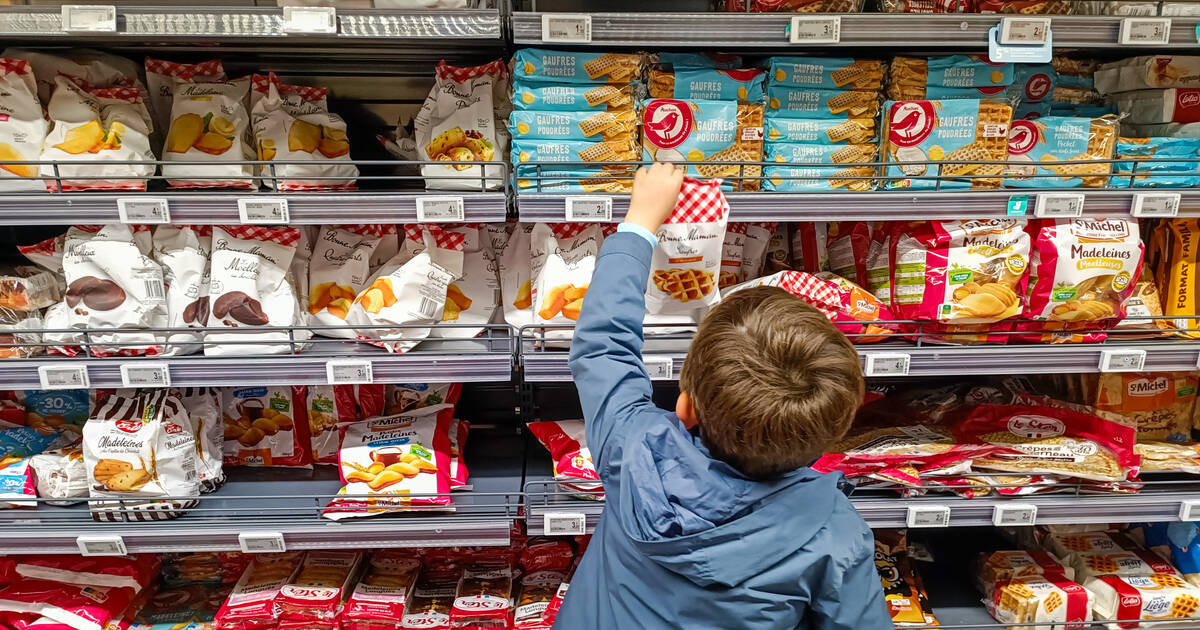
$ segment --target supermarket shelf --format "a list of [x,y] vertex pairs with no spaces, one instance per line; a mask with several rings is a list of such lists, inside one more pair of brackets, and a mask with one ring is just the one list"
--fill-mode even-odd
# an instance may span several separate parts
[[[906,220],[910,219],[941,220],[973,218],[1006,218],[1009,200],[1015,196],[1028,196],[1028,209],[1036,203],[1037,190],[1005,190],[1001,191],[879,191],[855,193],[726,193],[730,208],[730,220],[743,221]],[[1077,192],[1085,195],[1083,215],[1095,217],[1129,216],[1134,193],[1180,192],[1179,216],[1200,216],[1200,189],[1108,190],[1057,189],[1054,193]],[[516,197],[520,220],[525,221],[565,221],[567,194],[519,193]],[[628,208],[629,195],[613,195],[612,219],[619,222]]]
[[498,9],[404,11],[386,10],[337,9],[337,33],[289,33],[285,28],[284,10],[279,8],[181,6],[169,7],[117,6],[117,32],[63,32],[62,13],[57,7],[28,6],[24,7],[7,7],[0,11],[0,35],[11,38],[100,42],[125,44],[151,37],[157,41],[184,40],[189,44],[205,40],[227,41],[250,40],[268,40],[272,46],[326,42],[354,43],[359,41],[400,46],[447,46],[455,42],[492,45],[500,48],[503,44],[502,20]]
[[217,492],[200,498],[199,505],[177,519],[167,521],[101,523],[92,521],[86,505],[59,507],[43,505],[34,510],[3,510],[0,519],[5,535],[0,543],[0,553],[78,553],[78,536],[121,536],[129,553],[153,553],[173,551],[239,551],[238,533],[282,533],[287,550],[314,549],[498,545],[509,545],[511,528],[520,508],[522,466],[519,437],[502,435],[488,435],[473,441],[477,448],[467,447],[474,491],[452,495],[455,511],[430,511],[331,521],[320,516],[320,511],[341,486],[334,466],[318,466],[315,470],[231,468],[231,480]]
[[[988,30],[1000,23],[1002,16],[977,14],[936,15],[855,13],[841,15],[841,36],[839,44],[789,44],[787,32],[792,16],[786,14],[689,13],[591,13],[591,43],[566,46],[648,46],[657,49],[672,47],[695,47],[710,50],[733,47],[741,50],[852,47],[987,50]],[[1122,17],[1112,16],[1050,16],[1054,47],[1117,48]],[[542,12],[515,12],[512,19],[514,42],[519,45],[542,45]],[[1154,46],[1154,50],[1195,49],[1197,18],[1172,18],[1170,44]]]

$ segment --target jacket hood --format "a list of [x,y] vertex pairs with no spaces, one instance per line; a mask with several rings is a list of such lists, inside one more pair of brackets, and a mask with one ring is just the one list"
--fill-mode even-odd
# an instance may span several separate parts
[[673,413],[670,423],[661,423],[635,440],[625,443],[620,486],[622,513],[615,515],[628,536],[646,557],[701,586],[736,586],[802,549],[825,524],[843,496],[839,486],[841,474],[824,475],[806,467],[767,482],[748,479],[731,466],[713,458],[697,437],[687,432]]

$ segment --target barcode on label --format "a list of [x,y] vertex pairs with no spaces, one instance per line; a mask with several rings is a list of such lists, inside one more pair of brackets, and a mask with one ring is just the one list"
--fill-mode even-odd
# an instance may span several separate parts
[[903,353],[871,353],[866,356],[866,363],[864,367],[864,374],[869,377],[880,376],[905,376],[909,373],[911,358],[909,354]]
[[243,532],[239,534],[239,545],[243,553],[280,553],[286,551],[286,548],[283,535],[279,532]]
[[438,309],[442,304],[435,300],[425,297],[421,297],[420,303],[418,309],[420,316],[424,318],[433,318],[435,315]]
[[116,8],[112,5],[61,5],[61,16],[62,30],[66,32],[113,32],[117,31],[116,16]]
[[811,44],[818,43],[840,43],[840,16],[829,16],[813,17],[799,16],[792,18],[789,30],[789,43],[796,43]]
[[1167,44],[1170,40],[1171,18],[1126,18],[1122,20],[1119,38],[1119,43],[1123,45],[1134,45]]
[[147,298],[151,301],[161,301],[165,299],[165,291],[163,282],[160,280],[148,279],[144,281],[144,287]]
[[910,506],[907,511],[907,526],[911,528],[919,528],[946,527],[949,525],[950,513],[950,508],[946,506],[931,505],[933,506]]
[[557,512],[555,513],[546,513],[543,520],[544,530],[544,535],[555,535],[559,536],[570,535],[582,535],[586,534],[586,516],[581,513],[565,513]]
[[592,24],[590,15],[578,14],[555,13],[542,15],[542,40],[546,42],[579,43],[590,43],[592,39]]
[[120,556],[127,555],[127,548],[120,536],[113,535],[111,536],[79,536],[77,539],[77,546],[83,556]]
[[1146,354],[1144,349],[1124,349],[1102,350],[1099,368],[1101,372],[1131,372],[1142,371],[1145,362]]
[[41,389],[90,389],[90,380],[86,366],[38,366]]
[[673,380],[674,374],[674,362],[671,356],[643,356],[643,362],[645,365],[649,376],[651,380]]
[[152,363],[122,364],[120,368],[123,387],[170,387],[170,372],[168,364],[160,362]]

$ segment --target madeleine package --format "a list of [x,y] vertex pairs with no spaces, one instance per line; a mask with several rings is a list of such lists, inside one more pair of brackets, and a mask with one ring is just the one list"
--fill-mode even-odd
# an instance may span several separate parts
[[445,166],[426,165],[420,170],[426,178],[426,188],[433,190],[462,190],[499,189],[503,183],[503,168],[499,166],[474,165],[469,163],[493,161],[507,153],[507,136],[499,132],[496,115],[505,108],[503,104],[508,97],[508,70],[502,61],[498,60],[478,67],[460,68],[440,62],[436,70],[436,83],[413,121],[418,158],[422,160],[464,162]]
[[309,426],[305,411],[305,388],[301,386],[224,388],[221,393],[222,416],[224,423],[224,464],[231,466],[265,466],[310,467],[312,463]]
[[567,223],[553,224],[539,223],[534,226],[530,262],[532,281],[530,299],[535,307],[536,323],[568,324],[578,320],[603,238],[600,225],[592,223]]
[[[383,234],[383,225],[321,226],[314,247],[316,259],[309,264],[307,281],[309,286],[307,304],[310,324],[320,326],[345,326],[347,317],[354,300],[366,285],[371,273],[370,259],[380,244]],[[354,337],[353,331],[349,328],[314,331],[318,334],[333,337]]]
[[247,225],[243,226],[214,226],[210,269],[208,327],[225,328],[230,332],[206,332],[205,355],[265,354],[286,354],[298,349],[289,342],[295,338],[286,331],[255,331],[256,326],[292,326],[302,321],[295,289],[286,278],[302,236],[298,228],[272,228]]
[[1033,243],[1026,317],[1034,319],[1067,322],[1087,322],[1125,317],[1124,304],[1135,288],[1135,282],[1141,273],[1144,247],[1140,238],[1138,221],[1134,219],[1077,219],[1061,220],[1044,219],[1031,222],[1029,228]]
[[430,506],[450,506],[450,444],[449,435],[453,414],[453,405],[438,405],[417,412],[373,418],[345,426],[339,456],[339,470],[344,486],[324,511],[324,516],[334,520],[372,515],[406,508],[411,505]]
[[[0,58],[0,112],[5,118],[5,123],[0,129],[0,161],[35,161],[39,158],[48,129],[48,123],[43,114],[34,75],[29,62],[20,59]],[[45,189],[43,181],[35,179],[40,173],[36,165],[0,165],[0,191],[39,191]]]
[[193,497],[201,491],[196,472],[196,443],[188,413],[179,397],[165,390],[158,389],[134,396],[112,395],[84,425],[83,438],[84,459],[88,472],[91,497],[95,499],[115,499],[91,504],[92,514],[96,520],[163,520],[179,516],[195,502],[161,497]]
[[272,72],[268,76],[254,75],[252,79],[253,88],[250,94],[253,136],[258,160],[267,161],[280,160],[281,164],[261,165],[267,186],[279,190],[316,190],[349,188],[353,186],[359,170],[350,160],[345,120],[328,110],[326,88],[283,84]]
[[161,172],[171,186],[181,188],[213,188],[217,187],[254,188],[253,166],[238,162],[254,159],[246,139],[251,120],[244,104],[250,85],[249,79],[231,81],[190,82],[176,79],[173,85],[170,121],[161,155],[163,161],[205,162],[213,165],[163,165]]

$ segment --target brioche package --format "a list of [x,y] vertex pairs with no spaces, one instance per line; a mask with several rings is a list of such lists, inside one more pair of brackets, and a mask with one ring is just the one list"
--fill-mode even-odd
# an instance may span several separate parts
[[1030,268],[1029,295],[1025,316],[1033,319],[1072,323],[1092,322],[1124,317],[1124,303],[1134,290],[1134,282],[1141,274],[1143,250],[1137,219],[1080,219],[1063,220],[1035,220],[1028,225],[1033,241],[1033,251]]
[[1004,182],[1005,186],[1017,188],[1104,187],[1113,166],[1109,163],[1075,164],[1053,164],[1060,161],[1111,160],[1116,144],[1116,117],[1082,118],[1047,116],[1032,120],[1016,120],[1011,123],[1008,140],[1008,171]]
[[696,314],[697,310],[712,306],[721,300],[717,284],[721,261],[721,253],[729,209],[729,205],[721,190],[721,180],[717,179],[704,182],[690,178],[685,178],[676,207],[656,233],[660,244],[654,249],[646,298],[647,312],[651,314]]
[[533,228],[530,259],[531,277],[530,299],[536,315],[535,324],[569,324],[578,320],[603,238],[600,225],[594,223],[554,224],[538,223]]
[[[60,175],[63,190],[145,190],[147,180],[156,170],[155,157],[150,145],[150,135],[153,129],[149,111],[145,103],[145,93],[138,87],[95,88],[78,84],[69,77],[59,75],[55,80],[55,88],[46,109],[52,124],[39,159],[58,162],[58,168],[43,164],[40,175],[52,178]],[[46,183],[48,190],[58,190],[59,180],[47,179]]]
[[287,280],[288,271],[297,252],[297,245],[301,237],[300,230],[294,227],[274,228],[246,225],[244,226],[213,226],[208,327],[228,329],[230,332],[208,332],[205,336],[205,355],[267,354],[287,354],[297,350],[289,341],[298,339],[285,331],[260,331],[253,328],[265,326],[292,326],[298,322],[300,315],[295,289]]
[[982,219],[959,221],[937,221],[902,224],[893,230],[891,244],[891,304],[901,318],[960,324],[991,323],[1018,316],[1022,311],[1028,278],[1027,273],[1030,254],[1030,238],[1021,219]]
[[[1004,170],[1003,162],[1008,158],[1008,133],[1013,108],[1003,101],[969,99],[921,100],[889,102],[884,105],[883,159],[891,164],[886,167],[887,189],[938,189],[938,181],[932,176],[940,175],[947,178],[940,181],[940,189],[999,188]],[[931,161],[946,162],[939,165],[925,164]]]
[[213,627],[222,630],[263,630],[276,627],[279,615],[275,600],[283,586],[289,583],[297,571],[304,556],[304,552],[285,552],[281,553],[256,554],[215,616]]
[[503,170],[500,166],[474,165],[469,163],[493,161],[507,153],[507,137],[498,131],[497,119],[508,96],[508,68],[499,60],[481,66],[462,68],[440,62],[436,70],[436,83],[413,121],[419,160],[465,162],[461,164],[442,166],[424,165],[421,171],[426,180],[426,188],[432,190],[492,190],[502,187]]
[[200,350],[204,335],[201,331],[191,332],[187,328],[200,328],[208,325],[209,302],[209,261],[211,254],[212,226],[163,225],[156,228],[153,235],[153,257],[162,267],[163,279],[166,289],[166,306],[169,326],[176,331],[167,334],[165,354],[170,355],[192,354]]
[[222,418],[224,422],[224,448],[225,464],[231,466],[269,466],[310,467],[312,463],[309,428],[304,412],[305,390],[304,386],[224,388],[221,393]]
[[346,319],[354,300],[365,286],[371,274],[370,257],[380,244],[382,237],[382,225],[357,225],[335,226],[321,226],[314,247],[317,257],[309,266],[307,282],[309,286],[307,304],[310,324],[316,326],[341,326],[341,329],[316,330],[318,335],[353,338],[354,332],[346,326]]
[[322,514],[327,518],[337,520],[407,509],[411,506],[440,506],[450,509],[450,454],[449,434],[453,413],[453,405],[439,405],[413,413],[378,417],[345,426],[339,457],[339,470],[344,486]]
[[231,81],[192,82],[176,79],[173,84],[170,122],[161,156],[164,161],[206,162],[212,165],[163,165],[161,172],[171,186],[179,188],[255,188],[253,167],[243,162],[254,158],[246,141],[251,120],[244,104],[250,87],[249,79]]
[[265,164],[261,166],[266,185],[279,190],[319,190],[352,188],[359,170],[351,161],[345,121],[339,116],[328,111],[326,88],[284,84],[271,72],[268,76],[254,75],[252,79],[253,88],[250,94],[253,136],[258,160],[265,161],[279,160],[282,164]]
[[[0,161],[38,161],[48,130],[48,123],[43,114],[34,75],[29,62],[20,59],[0,58],[0,112],[6,117],[5,124],[0,130]],[[0,191],[32,191],[45,190],[42,180],[30,179],[40,175],[37,165],[0,164]]]
[[88,470],[90,495],[94,499],[113,499],[91,503],[92,516],[97,520],[161,520],[178,517],[196,502],[179,499],[165,499],[161,497],[187,497],[199,494],[200,484],[196,474],[196,442],[191,421],[180,398],[166,390],[157,389],[133,396],[111,395],[84,426],[83,437],[84,462]]

